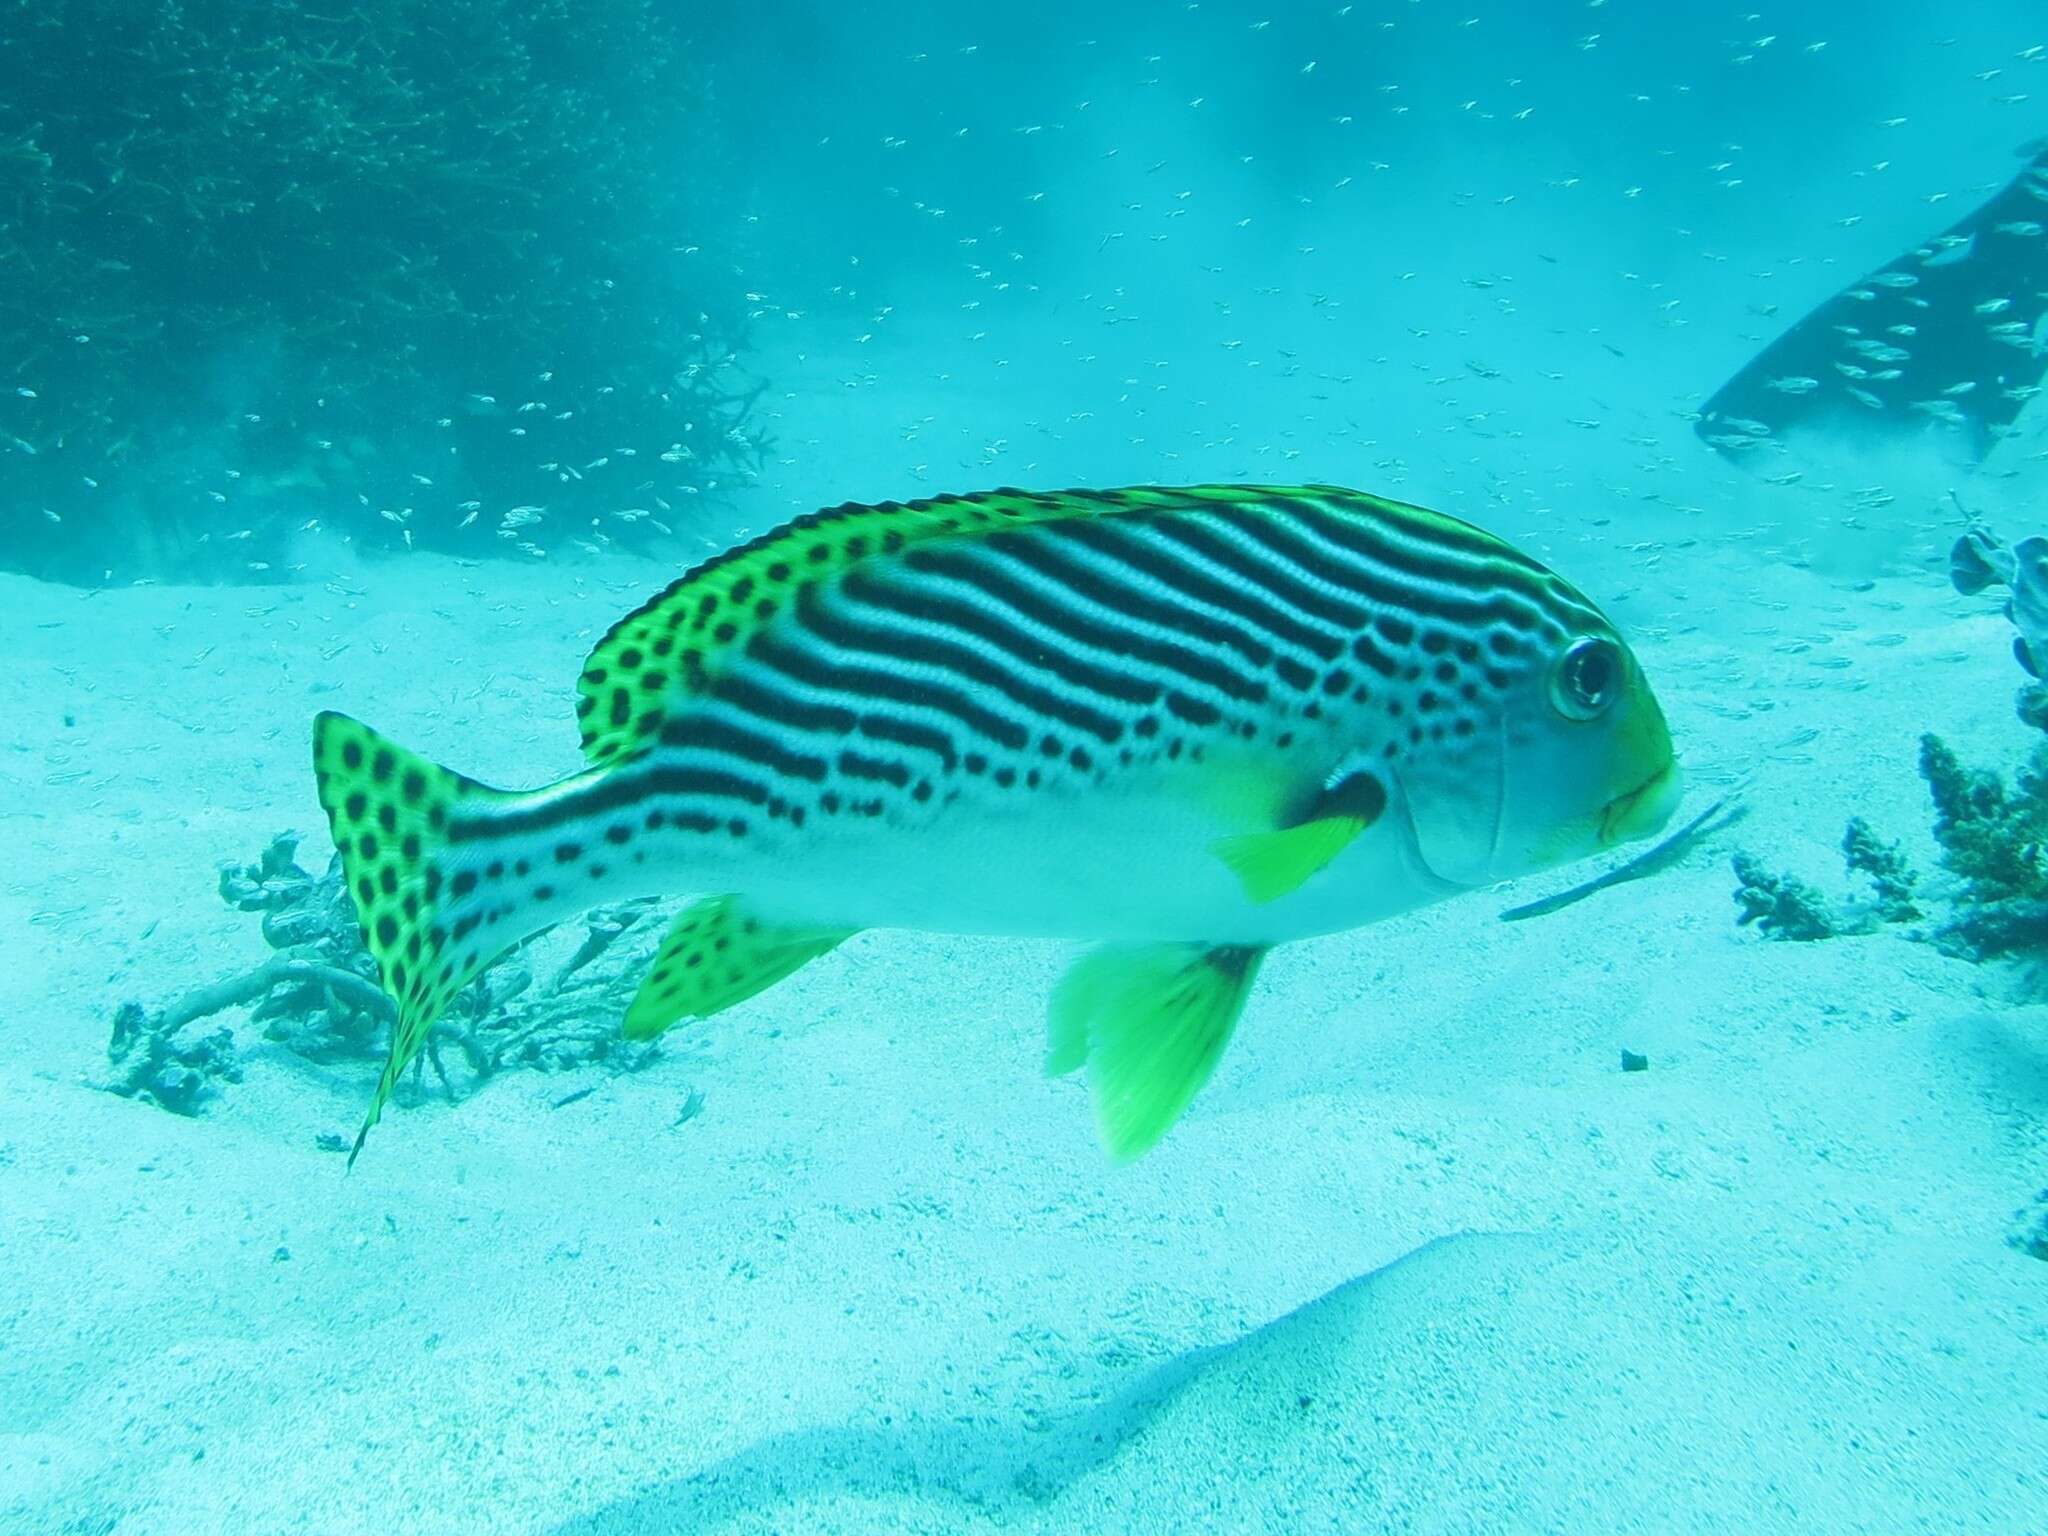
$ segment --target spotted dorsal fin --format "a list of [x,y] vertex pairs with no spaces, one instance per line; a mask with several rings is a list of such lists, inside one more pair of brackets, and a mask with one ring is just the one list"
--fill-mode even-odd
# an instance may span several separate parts
[[653,740],[679,701],[703,692],[758,633],[809,589],[864,561],[890,559],[913,544],[982,536],[1002,529],[1078,518],[1160,514],[1309,497],[1330,508],[1408,521],[1450,522],[1439,515],[1335,487],[1205,486],[1035,492],[1011,489],[898,503],[848,504],[809,514],[699,565],[612,628],[592,651],[578,680],[578,712],[584,752],[601,766],[633,756]]

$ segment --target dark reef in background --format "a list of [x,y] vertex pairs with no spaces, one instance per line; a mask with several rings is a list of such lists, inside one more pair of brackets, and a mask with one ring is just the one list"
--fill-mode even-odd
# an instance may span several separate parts
[[0,0],[0,567],[79,582],[144,575],[233,579],[287,558],[310,518],[368,548],[417,546],[487,555],[576,537],[647,545],[698,495],[759,463],[750,388],[735,354],[743,312],[731,253],[695,233],[719,192],[704,80],[651,0],[362,0],[335,8],[267,0]]
[[1771,469],[1787,435],[1808,430],[1857,442],[1930,437],[1959,467],[1975,467],[2007,433],[2048,372],[2041,322],[2048,296],[2048,147],[2032,143],[2029,163],[1996,195],[1962,219],[1821,303],[1749,361],[1709,399],[1695,428],[1703,440],[1732,460]]

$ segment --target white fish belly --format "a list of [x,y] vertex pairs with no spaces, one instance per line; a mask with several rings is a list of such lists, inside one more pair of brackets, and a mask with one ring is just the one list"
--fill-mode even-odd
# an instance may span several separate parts
[[1273,901],[1255,904],[1214,849],[1219,834],[1212,819],[1171,802],[1075,801],[1064,802],[1055,821],[1041,814],[938,816],[922,829],[862,827],[734,874],[763,912],[837,928],[900,927],[927,931],[1125,941],[1188,941],[1263,945],[1361,926],[1436,901],[1461,889],[1433,876],[1422,862],[1406,814],[1384,818],[1297,890]]

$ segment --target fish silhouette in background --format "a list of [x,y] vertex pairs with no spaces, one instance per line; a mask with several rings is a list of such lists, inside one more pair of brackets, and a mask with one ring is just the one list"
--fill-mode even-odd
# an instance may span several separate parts
[[1710,398],[1694,426],[1704,442],[1731,459],[1760,470],[1778,462],[1794,438],[1808,434],[1854,447],[1923,442],[1956,469],[1975,469],[2008,433],[2048,373],[2048,138],[2021,146],[2028,163],[2004,188],[1973,212],[1824,301],[1756,355]]

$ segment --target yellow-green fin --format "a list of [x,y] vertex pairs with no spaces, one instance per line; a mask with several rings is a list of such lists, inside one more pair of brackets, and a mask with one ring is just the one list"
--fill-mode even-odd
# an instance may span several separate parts
[[729,895],[697,901],[680,914],[665,937],[625,1017],[623,1032],[628,1039],[652,1039],[683,1018],[706,1018],[753,997],[852,936],[853,930],[825,931],[772,924],[755,916],[741,898]]
[[1254,946],[1111,945],[1082,956],[1057,985],[1051,1002],[1045,1071],[1056,1077],[1086,1065],[1100,1133],[1107,1151],[1118,1163],[1135,1159],[1165,1135],[1210,1077],[1229,1040],[1265,951]]
[[480,810],[485,802],[511,798],[408,751],[347,716],[325,711],[314,720],[314,760],[319,799],[327,815],[364,940],[398,1014],[386,1063],[350,1158],[351,1165],[405,1068],[423,1044],[432,1025],[455,994],[509,942],[492,929],[487,940],[479,916],[450,912],[452,892],[436,862],[448,845],[448,829],[458,805]]
[[1237,875],[1249,900],[1257,903],[1269,902],[1296,890],[1335,859],[1359,834],[1376,822],[1388,804],[1385,787],[1370,770],[1340,773],[1324,785],[1292,823],[1270,831],[1225,836],[1212,845],[1214,853]]
[[1331,486],[1203,485],[1036,492],[1008,488],[968,495],[872,504],[850,503],[808,514],[700,564],[613,627],[592,650],[577,681],[577,711],[583,748],[590,761],[603,766],[635,755],[650,743],[680,700],[702,693],[751,639],[818,584],[865,560],[892,557],[913,545],[951,538],[975,538],[1001,529],[1078,518],[1196,512],[1221,506],[1283,508],[1290,501],[1311,500],[1326,511],[1439,530],[1452,526],[1473,540],[1491,538],[1434,512]]
[[1249,900],[1264,903],[1292,892],[1332,861],[1368,824],[1355,816],[1329,817],[1270,832],[1243,834],[1219,839],[1212,848],[1238,877]]

